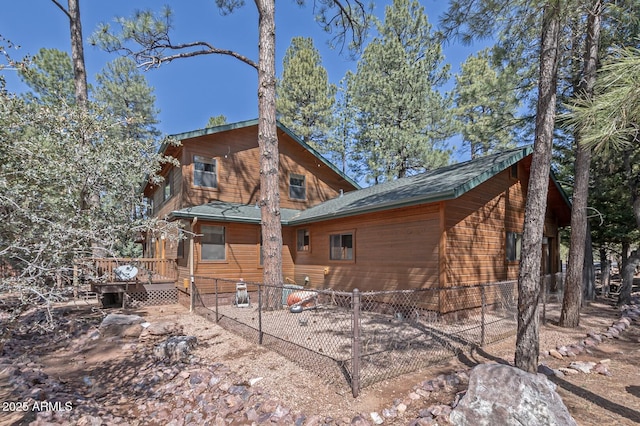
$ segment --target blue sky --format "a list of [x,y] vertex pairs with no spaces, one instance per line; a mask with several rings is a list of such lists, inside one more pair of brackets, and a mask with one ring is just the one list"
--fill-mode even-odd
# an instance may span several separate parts
[[[209,117],[222,114],[231,122],[257,118],[257,71],[236,59],[219,55],[206,55],[199,57],[178,60],[144,73],[149,83],[155,90],[156,106],[159,110],[160,130],[168,135],[203,128]],[[174,11],[174,30],[172,38],[173,43],[206,40],[221,48],[233,49],[257,61],[257,16],[253,2],[249,0],[243,8],[230,15],[221,16],[213,0],[163,1],[141,0],[80,0],[88,79],[93,82],[94,77],[115,54],[108,54],[88,44],[89,37],[101,22],[112,22],[115,16],[129,17],[137,10],[159,10],[166,4]],[[0,21],[0,35],[22,47],[10,52],[15,59],[34,54],[42,47],[60,49],[70,53],[69,26],[67,17],[49,0],[4,1]],[[283,56],[293,36],[312,37],[332,81],[337,84],[348,69],[355,70],[357,64],[327,45],[331,37],[314,22],[312,4],[300,7],[293,0],[278,2],[276,6],[276,59],[277,75],[281,74]],[[445,61],[451,64],[453,72],[457,72],[461,63],[479,48],[452,43],[444,46]],[[421,0],[430,22],[436,28],[440,16],[447,6],[447,1]],[[7,80],[9,92],[19,92],[26,90],[12,70],[0,70]],[[385,7],[390,1],[376,2],[376,15],[383,17]]]

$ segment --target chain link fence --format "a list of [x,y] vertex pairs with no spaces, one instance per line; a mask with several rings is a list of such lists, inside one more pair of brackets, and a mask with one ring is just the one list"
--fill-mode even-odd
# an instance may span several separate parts
[[270,348],[332,383],[343,385],[346,381],[355,397],[362,388],[384,380],[425,367],[452,356],[469,347],[483,346],[514,335],[517,328],[517,281],[509,281],[482,285],[436,289],[361,292],[357,290],[350,292],[313,289],[292,285],[274,287],[259,283],[209,278],[195,276],[193,282],[190,302],[195,312],[247,339]]

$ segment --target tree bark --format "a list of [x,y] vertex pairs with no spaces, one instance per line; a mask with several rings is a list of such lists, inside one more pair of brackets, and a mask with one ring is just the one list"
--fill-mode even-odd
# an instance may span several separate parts
[[80,10],[79,0],[68,0],[68,12],[70,23],[71,48],[74,76],[76,101],[81,108],[86,108],[88,97],[87,81],[85,64]]
[[255,0],[259,15],[259,50],[258,73],[258,141],[260,153],[260,200],[263,248],[263,281],[267,288],[267,301],[268,307],[275,308],[281,306],[277,289],[282,287],[282,237],[280,203],[279,186],[279,155],[275,104],[276,96],[275,59],[275,0]]
[[608,297],[610,292],[610,284],[611,276],[610,278],[611,270],[611,262],[608,258],[606,249],[602,247],[599,251],[600,255],[601,275],[600,274],[601,290],[601,295],[604,297]]
[[633,251],[627,260],[623,267],[622,272],[622,283],[617,303],[618,306],[628,304],[631,302],[631,296],[633,284],[633,280],[635,275],[635,271],[640,263],[640,256],[637,251]]
[[534,148],[526,203],[522,253],[518,281],[518,324],[515,357],[515,365],[522,370],[533,373],[537,372],[539,349],[539,303],[540,293],[541,251],[548,190],[556,106],[557,76],[559,54],[558,47],[560,24],[560,0],[549,0],[545,6],[541,36],[539,82]]
[[[560,327],[574,328],[579,325],[579,320],[582,292],[583,276],[585,265],[585,253],[587,237],[587,209],[589,178],[589,172],[591,161],[591,149],[581,142],[580,131],[576,135],[575,181],[572,204],[570,245],[564,296],[559,323]],[[583,98],[592,98],[596,77],[596,70],[600,32],[600,21],[602,5],[601,0],[595,0],[587,21],[587,33],[582,75],[576,96]]]
[[591,227],[587,221],[587,227],[585,247],[584,269],[583,276],[583,282],[582,286],[583,290],[583,301],[591,301],[595,300],[595,274],[592,242],[591,233]]

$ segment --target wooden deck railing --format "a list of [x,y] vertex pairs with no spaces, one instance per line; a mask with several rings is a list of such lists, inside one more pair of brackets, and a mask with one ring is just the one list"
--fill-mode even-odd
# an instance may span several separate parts
[[83,270],[89,269],[94,277],[104,279],[109,282],[114,282],[123,281],[122,278],[117,276],[114,272],[119,266],[131,265],[137,268],[138,272],[135,278],[138,281],[154,283],[159,282],[175,281],[178,277],[178,272],[175,260],[169,259],[139,258],[86,258],[77,262]]

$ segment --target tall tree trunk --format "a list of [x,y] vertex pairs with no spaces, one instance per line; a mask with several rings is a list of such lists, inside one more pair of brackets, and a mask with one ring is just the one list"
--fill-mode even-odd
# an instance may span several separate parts
[[539,304],[540,292],[541,252],[545,215],[546,211],[556,106],[557,73],[559,56],[558,45],[560,26],[560,0],[551,0],[545,5],[541,37],[537,111],[534,148],[526,203],[521,260],[518,281],[518,324],[515,357],[515,367],[532,373],[537,371],[539,350]]
[[[640,263],[640,254],[635,249],[627,259],[627,256],[630,244],[628,242],[622,244],[623,248],[623,259],[621,272],[622,282],[618,299],[617,304],[621,305],[630,303],[633,284],[633,279],[637,268]],[[640,176],[634,174],[631,162],[631,155],[625,153],[624,162],[625,171],[629,188],[631,194],[632,204],[634,214],[638,228],[640,228]]]
[[276,289],[282,286],[282,236],[279,185],[279,155],[275,104],[276,96],[275,61],[275,0],[255,0],[259,15],[259,51],[258,74],[258,112],[259,116],[258,131],[258,139],[260,154],[260,202],[264,260],[263,280],[272,290],[268,292],[267,302],[269,307],[276,308],[281,305]]
[[[58,0],[51,0],[69,19],[72,62],[74,75],[75,97],[77,105],[79,109],[86,112],[88,107],[88,88],[83,43],[80,7],[79,0],[68,0],[68,7],[66,10]],[[83,211],[88,211],[99,208],[100,203],[100,195],[93,188],[90,180],[87,180],[80,194],[80,201]],[[102,257],[107,254],[99,241],[92,241],[91,245],[92,257]],[[90,141],[83,139],[82,141],[83,149],[92,149],[89,145]]]
[[68,0],[68,12],[70,23],[71,48],[74,76],[76,101],[81,108],[86,108],[88,97],[87,80],[84,55],[82,30],[79,0]]
[[637,268],[640,264],[640,256],[637,251],[634,250],[629,257],[623,267],[621,275],[622,275],[622,283],[617,303],[618,306],[628,304],[631,302],[631,296],[634,276]]
[[[564,296],[559,325],[563,327],[573,328],[579,326],[579,320],[585,259],[585,252],[587,228],[587,208],[589,177],[589,172],[591,161],[591,149],[583,144],[578,130],[576,138],[575,180],[572,204],[570,245]],[[600,33],[600,21],[602,6],[601,0],[595,0],[587,21],[587,32],[582,76],[576,95],[582,98],[591,98],[596,79],[596,71]]]
[[602,246],[599,251],[600,258],[601,272],[600,278],[601,286],[601,293],[603,297],[608,297],[610,292],[610,288],[611,262],[608,257],[606,249]]
[[585,247],[583,281],[582,288],[583,286],[583,301],[591,301],[595,300],[595,274],[592,242],[590,225],[587,222],[587,227]]

